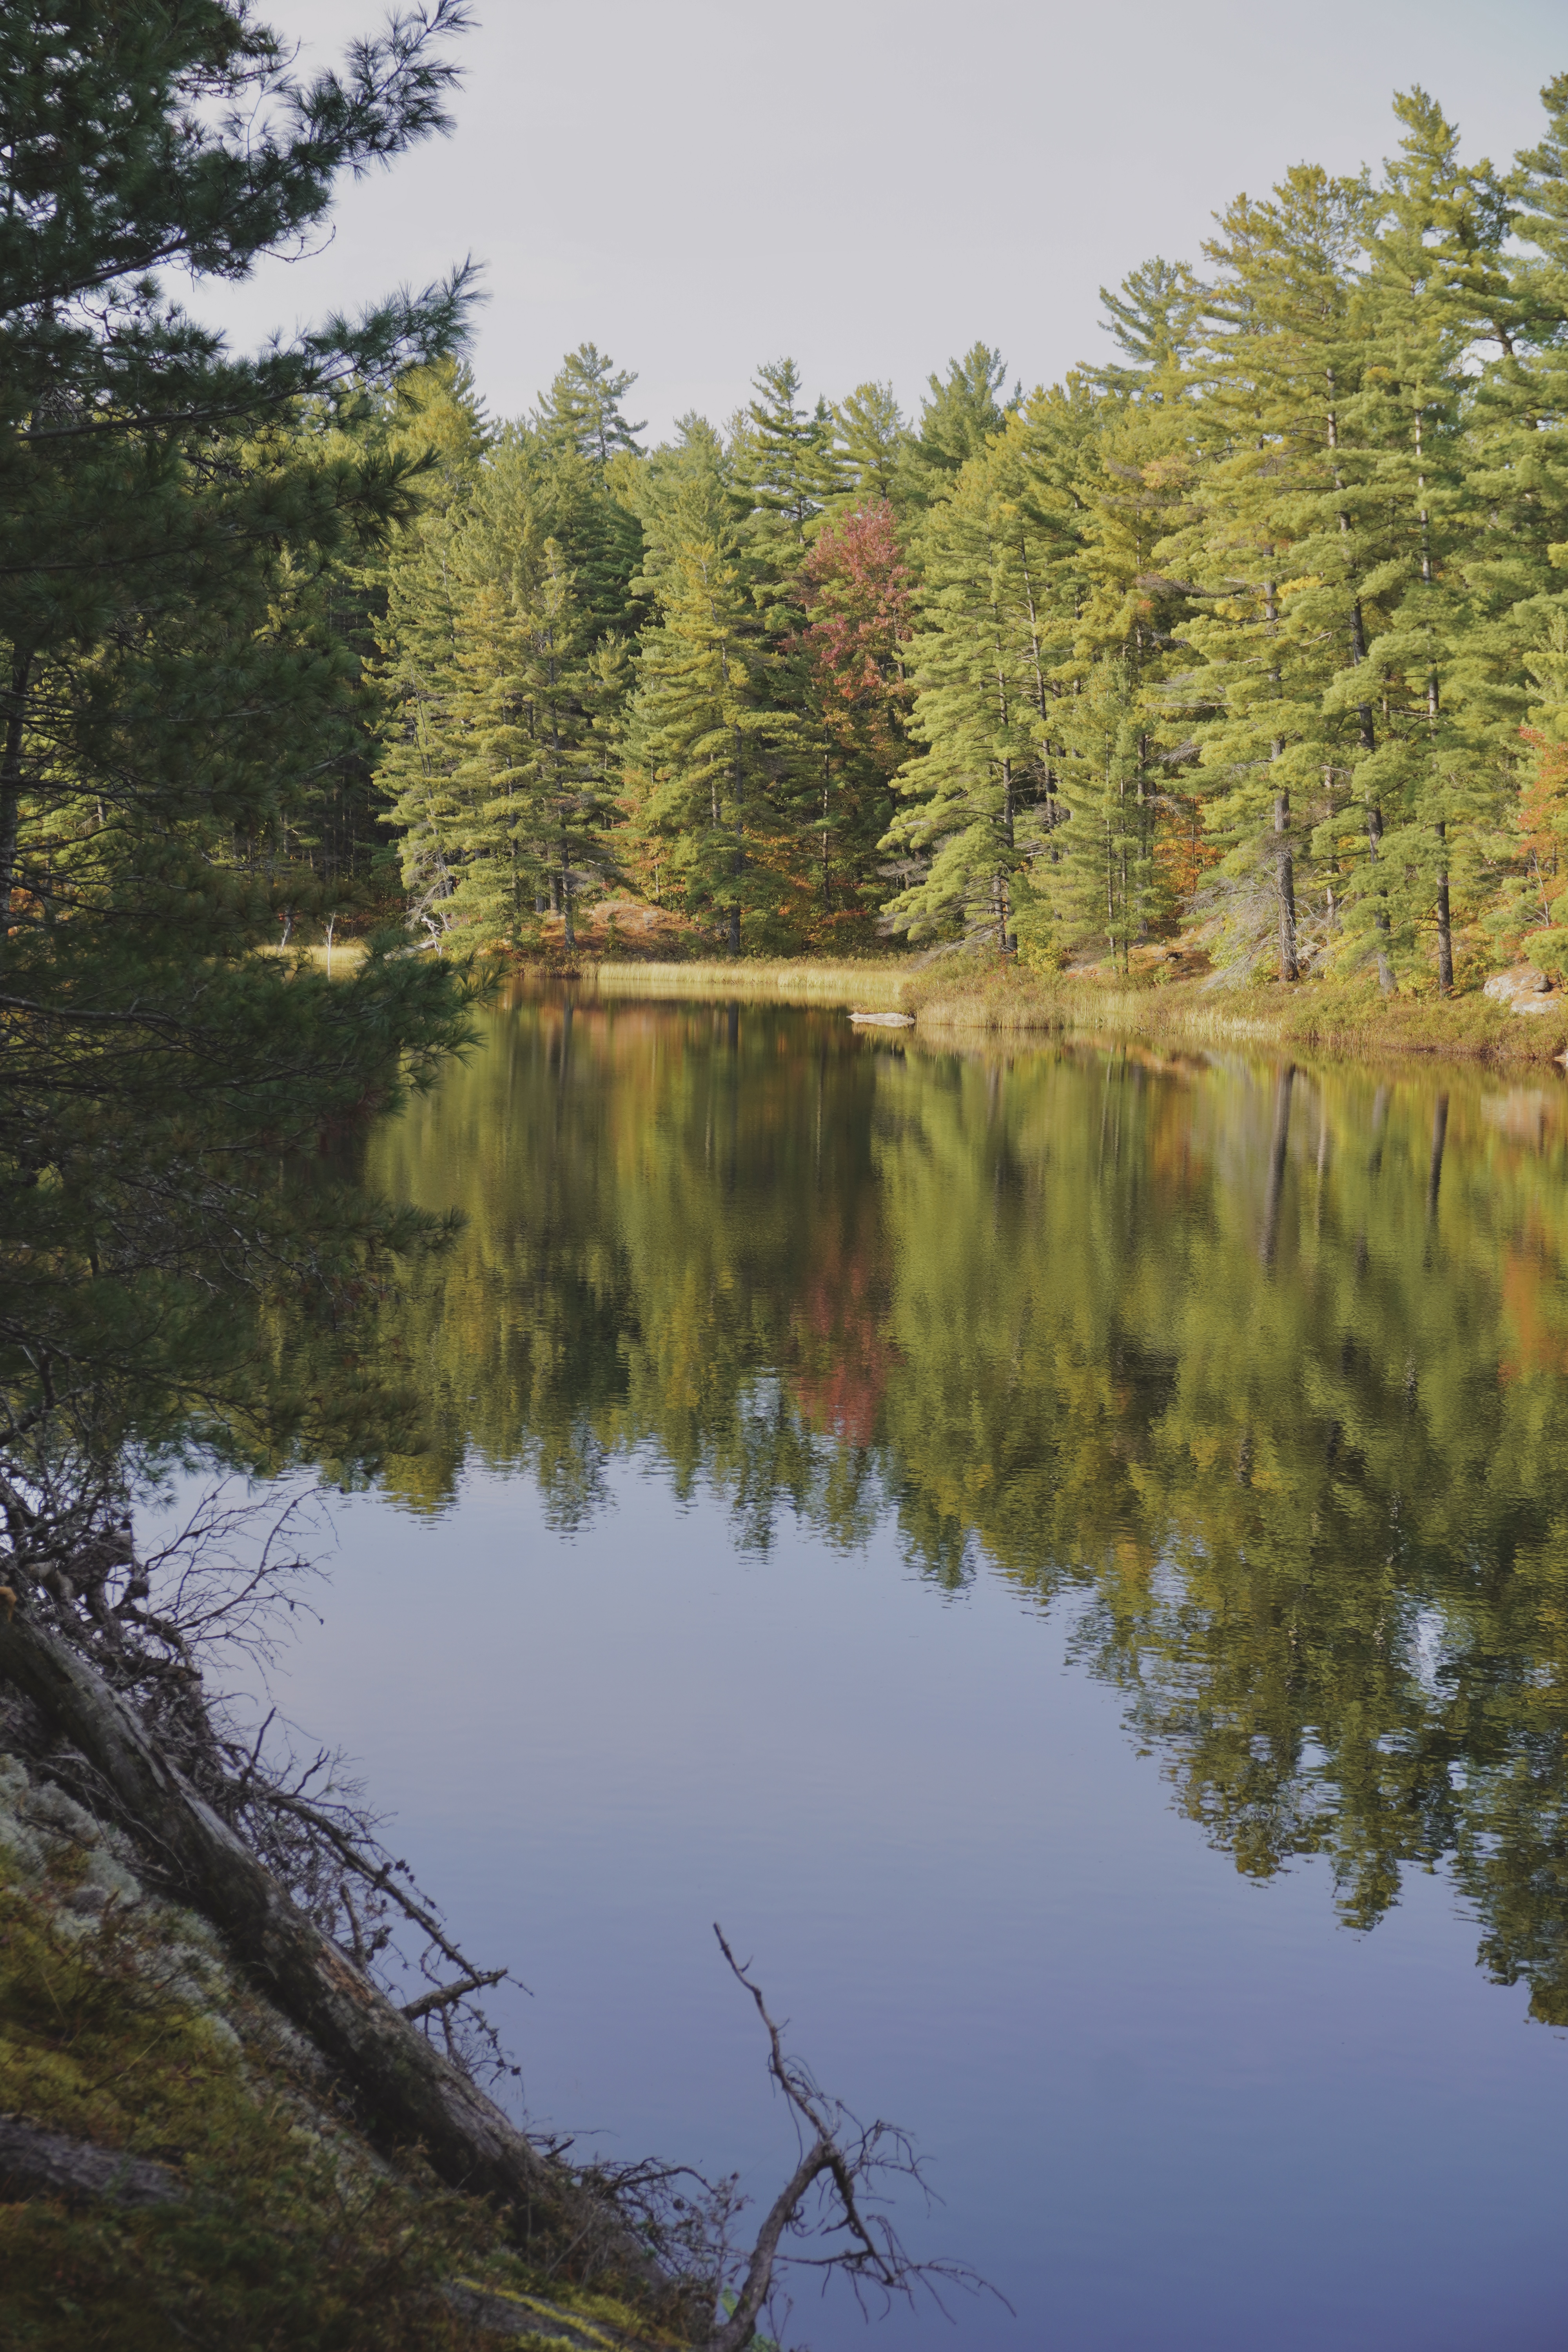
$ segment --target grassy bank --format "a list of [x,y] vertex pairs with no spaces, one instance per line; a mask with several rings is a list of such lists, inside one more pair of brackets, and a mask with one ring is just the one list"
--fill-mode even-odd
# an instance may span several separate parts
[[578,992],[608,1000],[676,998],[834,1006],[878,1011],[900,1010],[915,975],[901,959],[883,957],[828,961],[802,959],[770,961],[741,959],[652,962],[581,961],[571,973]]
[[1568,1053],[1568,996],[1551,999],[1551,1009],[1540,1014],[1518,1015],[1471,988],[1446,1001],[1404,994],[1384,998],[1373,982],[1225,986],[1205,978],[1122,982],[1093,976],[1045,977],[1007,966],[881,958],[855,961],[721,961],[625,963],[584,961],[572,972],[575,990],[605,1000],[679,998],[904,1011],[915,1015],[918,1034],[934,1041],[945,1035],[1042,1036],[1056,1032],[1118,1035],[1180,1047],[1256,1045],[1367,1056],[1410,1054],[1546,1064]]
[[1568,1050],[1568,997],[1552,999],[1550,1012],[1520,1016],[1472,989],[1450,998],[1382,995],[1373,982],[1216,986],[1208,979],[1173,980],[1159,984],[1067,977],[1053,980],[994,965],[987,970],[944,973],[940,966],[911,974],[903,1001],[922,1034],[984,1032],[1024,1035],[1058,1030],[1117,1034],[1179,1046],[1261,1045],[1350,1055],[1412,1054],[1547,1064]]
[[[1226,985],[1211,977],[1118,980],[1098,974],[1047,976],[994,962],[882,955],[861,958],[622,960],[583,954],[521,960],[515,969],[531,979],[570,983],[577,994],[606,1001],[711,1000],[910,1013],[921,1036],[1029,1036],[1061,1032],[1123,1036],[1176,1047],[1253,1045],[1366,1056],[1413,1054],[1517,1063],[1549,1063],[1568,1054],[1568,994],[1554,995],[1542,1013],[1519,1015],[1469,986],[1445,1002],[1431,994],[1384,996],[1373,981]],[[363,942],[350,940],[333,949],[332,973],[347,978],[363,957]],[[318,968],[326,969],[326,949],[309,950]]]

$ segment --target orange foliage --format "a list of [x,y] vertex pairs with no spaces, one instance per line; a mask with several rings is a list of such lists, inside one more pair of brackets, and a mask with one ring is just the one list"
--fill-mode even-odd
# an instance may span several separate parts
[[1182,909],[1189,904],[1205,873],[1219,860],[1223,851],[1205,832],[1199,803],[1173,797],[1169,814],[1163,815],[1154,840],[1153,859],[1158,873]]
[[873,1251],[841,1242],[824,1258],[795,1318],[797,1347],[810,1367],[796,1373],[793,1385],[796,1402],[806,1424],[851,1446],[864,1448],[872,1444],[889,1374],[899,1360],[898,1351],[884,1335],[886,1282]]
[[1499,1363],[1498,1379],[1503,1385],[1537,1372],[1568,1373],[1568,1336],[1561,1328],[1553,1328],[1548,1309],[1558,1286],[1548,1281],[1543,1250],[1510,1248],[1506,1252],[1501,1286],[1505,1319],[1512,1328],[1514,1353]]
[[1555,928],[1568,917],[1568,743],[1553,741],[1531,728],[1523,728],[1521,736],[1537,752],[1532,770],[1521,793],[1518,820],[1521,849],[1526,866],[1526,885],[1520,908],[1525,922],[1517,939],[1527,943],[1531,930]]

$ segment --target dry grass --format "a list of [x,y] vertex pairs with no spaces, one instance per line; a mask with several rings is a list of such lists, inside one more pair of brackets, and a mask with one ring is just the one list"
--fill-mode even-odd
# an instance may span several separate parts
[[1150,984],[1078,977],[1047,978],[1011,969],[971,970],[963,973],[912,973],[904,1005],[917,1013],[919,1034],[969,1033],[1023,1034],[1054,1031],[1110,1034],[1191,1045],[1262,1045],[1348,1055],[1415,1054],[1540,1063],[1560,1058],[1568,1047],[1568,997],[1543,1014],[1523,1017],[1498,1005],[1473,988],[1445,1002],[1433,995],[1384,997],[1373,982],[1218,986],[1200,978]]
[[[893,953],[846,959],[655,957],[646,950],[681,946],[666,921],[637,942],[629,905],[613,907],[602,930],[586,930],[570,959],[559,940],[542,940],[543,954],[519,958],[522,967],[604,1000],[717,1000],[914,1013],[919,1034],[1017,1036],[1065,1031],[1141,1038],[1174,1046],[1257,1045],[1355,1055],[1415,1054],[1542,1064],[1568,1054],[1568,994],[1542,1014],[1517,1015],[1468,986],[1446,1002],[1429,993],[1384,997],[1371,980],[1226,986],[1208,976],[1166,979],[1155,969],[1126,980],[1099,973],[1051,975],[943,957],[933,962]],[[347,978],[364,959],[364,942],[353,938],[335,942],[330,960],[324,944],[299,950],[315,968]]]
[[584,991],[605,999],[687,998],[830,1006],[880,1011],[905,1009],[907,994],[915,976],[902,961],[885,956],[860,961],[752,960],[628,963],[584,961],[574,969],[574,982]]
[[330,950],[324,942],[311,944],[291,943],[287,950],[278,945],[264,946],[258,951],[262,956],[292,961],[297,960],[334,978],[347,978],[359,969],[368,951],[365,940],[360,936],[336,939]]
[[912,1013],[922,1038],[977,1034],[1019,1037],[1058,1032],[1108,1034],[1179,1046],[1255,1045],[1358,1055],[1415,1054],[1540,1063],[1561,1057],[1568,1047],[1568,997],[1543,1015],[1518,1016],[1471,988],[1447,1001],[1405,994],[1385,999],[1373,982],[1228,987],[1200,978],[1123,982],[1097,975],[1046,978],[1016,969],[918,963],[890,956],[838,961],[795,960],[581,964],[576,984],[602,998],[711,998]]

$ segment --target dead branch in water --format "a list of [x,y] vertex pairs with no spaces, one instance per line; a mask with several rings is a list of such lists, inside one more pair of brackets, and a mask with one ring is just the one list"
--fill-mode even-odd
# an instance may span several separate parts
[[[948,2261],[915,2262],[882,2205],[887,2181],[913,2182],[930,2205],[931,2195],[909,2133],[880,2119],[864,2126],[841,2101],[824,2092],[805,2063],[787,2053],[761,1989],[715,1922],[714,1931],[728,1967],[752,1999],[769,2040],[769,2073],[787,2103],[798,2131],[800,2159],[763,2219],[726,2321],[712,2332],[700,2352],[745,2352],[775,2291],[781,2268],[805,2268],[847,2276],[863,2305],[872,2297],[886,2307],[898,2299],[913,2305],[922,2290],[943,2310],[942,2285],[996,2294],[997,2291],[967,2266]],[[789,2240],[805,2240],[827,2249],[816,2254],[782,2252]]]

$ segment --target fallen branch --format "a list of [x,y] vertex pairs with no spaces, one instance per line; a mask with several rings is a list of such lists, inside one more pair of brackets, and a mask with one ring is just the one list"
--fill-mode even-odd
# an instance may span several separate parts
[[183,1896],[226,1934],[244,1969],[342,2071],[371,2120],[395,2138],[420,2143],[435,2172],[453,2188],[494,2198],[509,2210],[521,2238],[566,2242],[574,2269],[602,2269],[642,2288],[668,2293],[668,2284],[616,2214],[545,2160],[484,2093],[442,2054],[307,1916],[219,1816],[160,1754],[130,1706],[76,1653],[20,1606],[0,1627],[0,1673],[42,1709],[102,1779],[124,1827],[151,1851]]
[[[769,2039],[769,2071],[800,2128],[802,2151],[796,2168],[771,2205],[758,2232],[743,2279],[724,2323],[711,2332],[700,2352],[747,2352],[775,2285],[781,2263],[789,2262],[847,2274],[859,2296],[869,2287],[889,2303],[897,2298],[912,2303],[922,2287],[942,2309],[936,2281],[978,2292],[998,2293],[965,2266],[944,2261],[918,2263],[910,2258],[890,2221],[868,2202],[882,2177],[901,2176],[930,2195],[908,2134],[880,2120],[863,2126],[842,2103],[823,2092],[805,2065],[787,2053],[762,1992],[716,1923],[714,1932],[731,1973],[751,1995]],[[826,2254],[789,2257],[780,2252],[787,2235],[808,2233],[829,2243]],[[817,2182],[825,2183],[826,2210],[815,2225],[803,2221],[803,2208]],[[831,2241],[841,2234],[847,2242],[834,2247]]]
[[436,1988],[401,2007],[400,2014],[410,2022],[464,2000],[476,1991],[486,1990],[504,1980],[509,1973],[504,1968],[491,1970],[470,1972],[446,1987]]

